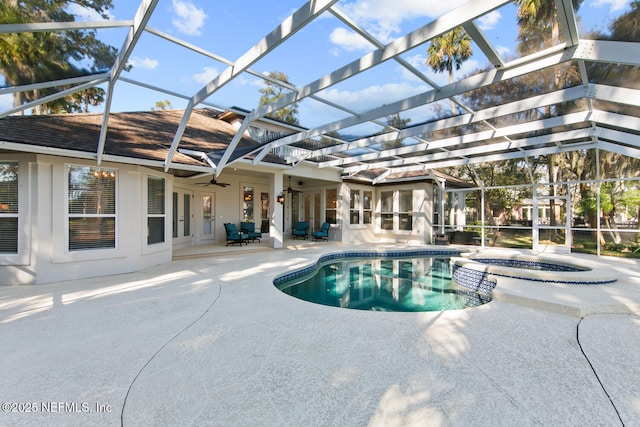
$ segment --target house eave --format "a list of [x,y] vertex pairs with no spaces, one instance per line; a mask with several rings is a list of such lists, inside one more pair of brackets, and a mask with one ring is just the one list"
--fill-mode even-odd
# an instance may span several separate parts
[[[40,146],[4,141],[0,140],[0,149],[19,152],[59,156],[80,159],[97,161],[97,157],[96,153],[90,152],[49,147]],[[155,168],[164,168],[164,161],[119,156],[104,154],[101,160],[110,162],[137,165]],[[200,172],[211,173],[213,169],[209,166],[205,166],[189,165],[172,162],[170,165],[170,169],[187,171],[192,172]]]

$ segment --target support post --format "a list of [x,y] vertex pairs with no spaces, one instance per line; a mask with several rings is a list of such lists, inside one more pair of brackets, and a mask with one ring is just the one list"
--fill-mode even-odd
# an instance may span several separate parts
[[271,213],[269,233],[271,238],[273,248],[283,248],[284,232],[284,224],[283,224],[285,204],[278,202],[278,196],[283,190],[283,171],[277,171],[271,177],[270,188],[271,198],[276,202],[271,205],[273,205],[273,209]]

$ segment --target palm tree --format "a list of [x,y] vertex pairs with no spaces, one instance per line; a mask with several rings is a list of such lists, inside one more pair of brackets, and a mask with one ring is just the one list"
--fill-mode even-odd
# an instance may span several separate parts
[[[462,27],[458,27],[431,40],[428,50],[428,58],[426,62],[435,72],[442,72],[447,71],[449,75],[449,83],[453,83],[454,79],[453,74],[453,69],[459,70],[463,62],[472,56],[472,49],[471,38]],[[455,102],[452,99],[451,104],[453,116],[457,114]]]
[[554,0],[517,0],[518,10],[517,12],[519,31],[518,39],[520,42],[517,47],[518,51],[524,54],[537,51],[544,48],[557,44],[559,39],[559,26],[556,17],[556,9]]

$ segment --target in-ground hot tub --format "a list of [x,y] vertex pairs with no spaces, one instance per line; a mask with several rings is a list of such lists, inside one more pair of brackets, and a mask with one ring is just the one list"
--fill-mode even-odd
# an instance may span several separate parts
[[453,281],[457,284],[471,289],[495,287],[497,277],[503,277],[554,284],[575,285],[601,285],[615,282],[617,278],[611,273],[593,271],[589,266],[573,261],[565,261],[541,256],[513,254],[504,255],[496,254],[477,253],[451,259]]

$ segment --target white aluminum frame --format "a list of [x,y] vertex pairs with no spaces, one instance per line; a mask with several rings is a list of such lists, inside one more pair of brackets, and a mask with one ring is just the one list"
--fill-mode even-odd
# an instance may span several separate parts
[[[157,0],[141,0],[134,18],[130,20],[84,22],[7,24],[0,26],[0,34],[85,29],[129,28],[117,59],[108,73],[0,89],[0,95],[71,84],[71,88],[0,113],[0,119],[80,90],[107,83],[103,120],[96,153],[91,156],[99,164],[111,157],[104,154],[113,94],[120,81],[186,100],[187,106],[162,166],[164,170],[187,167],[174,164],[172,160],[194,108],[199,105],[232,111],[231,107],[210,103],[205,100],[238,76],[246,74],[280,84],[290,91],[279,100],[246,113],[241,126],[218,162],[201,168],[218,175],[229,165],[253,155],[252,163],[257,166],[271,150],[316,138],[357,125],[372,123],[386,130],[351,142],[328,136],[339,144],[315,150],[295,149],[298,154],[288,159],[293,167],[303,162],[321,167],[344,167],[344,176],[351,176],[362,170],[378,169],[387,170],[371,181],[376,184],[392,173],[413,170],[427,170],[449,166],[472,164],[582,149],[591,147],[640,158],[639,118],[595,109],[593,101],[603,101],[640,107],[640,90],[589,83],[587,64],[593,62],[640,66],[640,43],[581,39],[571,0],[556,0],[557,18],[564,43],[506,63],[473,20],[512,2],[504,0],[472,0],[413,31],[384,44],[365,29],[341,7],[339,0],[309,0],[234,61],[149,26],[151,18],[156,12]],[[370,43],[373,51],[311,82],[298,86],[277,82],[250,67],[266,56],[323,14],[329,14]],[[144,32],[226,65],[225,69],[197,92],[189,95],[123,77],[122,72]],[[428,42],[435,37],[459,26],[463,27],[492,66],[486,71],[463,78],[451,84],[438,86],[400,55]],[[419,94],[360,112],[323,98],[319,92],[391,60],[432,88]],[[461,101],[461,94],[571,61],[578,65],[583,84],[475,112]],[[234,158],[233,154],[243,133],[253,121],[265,118],[276,110],[301,101],[308,97],[345,113],[347,118],[322,124],[310,129],[291,127],[291,134],[267,143],[243,157]],[[463,113],[454,116],[402,129],[387,127],[384,117],[443,100],[453,101]],[[586,109],[561,116],[496,128],[488,122],[492,118],[568,101],[586,100]],[[458,127],[467,124],[477,124],[483,130],[453,137],[425,138],[430,132]],[[404,138],[412,139],[411,143],[395,149],[376,149],[377,144]],[[552,134],[541,137],[520,138],[516,135],[544,128]],[[9,149],[24,149],[24,145],[0,141],[3,147]],[[52,152],[46,147],[33,147],[25,151]],[[556,131],[561,125],[572,125],[577,129]]]

